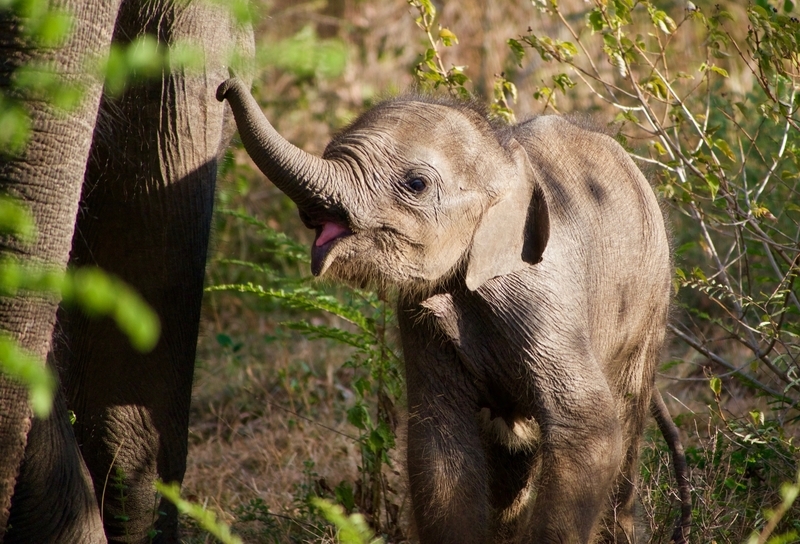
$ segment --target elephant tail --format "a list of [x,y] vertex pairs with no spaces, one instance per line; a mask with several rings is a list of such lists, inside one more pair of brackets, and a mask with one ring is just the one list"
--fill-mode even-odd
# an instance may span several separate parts
[[650,410],[670,450],[676,477],[680,502],[680,517],[675,527],[671,540],[676,544],[687,544],[692,518],[692,509],[688,467],[683,446],[680,441],[679,432],[670,415],[662,397],[658,389],[654,387],[651,395]]

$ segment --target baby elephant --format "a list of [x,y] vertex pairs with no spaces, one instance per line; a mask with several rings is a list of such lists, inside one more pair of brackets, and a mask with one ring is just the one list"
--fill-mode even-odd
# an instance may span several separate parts
[[671,295],[670,249],[660,208],[649,184],[625,152],[612,138],[587,130],[560,116],[540,116],[514,126],[493,124],[475,105],[417,96],[389,100],[368,111],[329,143],[322,158],[307,154],[276,134],[241,81],[232,78],[221,85],[216,98],[230,102],[246,150],[266,176],[296,203],[305,225],[317,231],[312,250],[312,271],[358,285],[395,286],[398,293],[398,316],[406,369],[408,408],[407,462],[415,523],[421,543],[578,543],[635,541],[633,511],[640,438],[653,392],[654,370],[664,338]]

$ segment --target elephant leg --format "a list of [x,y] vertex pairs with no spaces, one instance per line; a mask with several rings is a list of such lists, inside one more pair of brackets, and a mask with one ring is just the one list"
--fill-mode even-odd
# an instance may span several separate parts
[[627,448],[624,459],[614,485],[614,493],[602,523],[602,537],[604,542],[623,543],[627,544],[639,542],[636,517],[638,473],[641,438],[649,411],[650,399],[654,381],[654,370],[663,340],[663,334],[659,331],[655,336],[642,342],[634,352],[627,357],[614,374],[617,381],[613,384],[615,398],[625,399],[619,408],[619,415]]
[[465,375],[452,345],[435,335],[426,318],[412,319],[409,313],[400,309],[399,317],[406,369],[409,413],[407,436],[407,460],[413,515],[421,544],[487,544],[492,541],[488,532],[490,509],[486,461],[478,417],[479,407],[476,401],[471,378]]
[[218,157],[232,135],[221,104],[215,100],[216,86],[228,76],[226,53],[235,49],[252,50],[252,35],[231,21],[225,8],[199,1],[189,2],[124,0],[117,19],[114,40],[122,44],[146,34],[156,38],[165,48],[185,40],[201,50],[203,67],[165,68],[159,77],[131,84],[121,96],[104,96],[86,174],[71,260],[75,266],[96,265],[124,280],[140,293],[159,316],[162,336],[149,354],[138,353],[109,320],[90,318],[71,308],[60,315],[67,342],[59,350],[69,407],[76,413],[75,431],[92,478],[109,540],[131,542],[175,542],[178,538],[177,512],[172,504],[156,495],[153,481],[182,482],[186,464],[190,401]]
[[421,543],[488,543],[489,508],[485,459],[474,414],[466,414],[451,405],[443,406],[444,399],[412,394],[409,390],[410,411],[407,446],[407,455],[411,494],[415,523]]
[[589,543],[600,528],[601,517],[605,511],[625,454],[624,437],[613,397],[602,375],[594,364],[587,364],[574,373],[569,388],[560,388],[552,381],[547,388],[535,387],[540,403],[535,417],[540,424],[542,435],[541,450],[541,473],[534,508],[534,518],[528,530],[529,542],[552,543],[568,542]]
[[3,542],[7,544],[43,543],[102,543],[106,541],[89,474],[83,461],[68,419],[68,414],[63,395],[59,389],[55,400],[52,414],[48,419],[34,418],[28,437],[28,444],[19,477],[19,483],[12,499],[9,529]]
[[494,536],[494,543],[516,542],[519,531],[530,523],[536,479],[540,468],[539,458],[535,450],[513,450],[493,440],[485,444],[485,448],[489,478],[489,490],[492,509],[491,532]]
[[[60,46],[41,49],[28,42],[21,31],[27,24],[15,18],[7,4],[0,12],[0,84],[2,95],[20,100],[31,118],[30,136],[24,151],[16,156],[4,148],[0,153],[0,192],[15,198],[28,207],[35,221],[38,237],[29,243],[4,234],[0,243],[0,261],[8,260],[40,270],[62,271],[66,269],[83,178],[103,82],[85,70],[86,65],[107,52],[119,3],[115,1],[94,2],[61,0],[44,3],[49,7],[72,15],[70,36]],[[34,419],[29,406],[27,390],[7,376],[0,374],[0,541],[51,542],[99,542],[104,540],[97,510],[86,503],[87,491],[91,494],[91,488],[78,454],[74,436],[68,422],[63,400],[57,400],[49,419]],[[0,329],[43,364],[50,349],[59,297],[53,294],[23,292],[15,296],[5,296],[0,299]],[[72,85],[83,90],[82,100],[73,111],[63,111],[49,104],[37,92],[32,95],[13,87],[14,71],[21,66],[52,66],[58,73],[60,87],[67,88]]]

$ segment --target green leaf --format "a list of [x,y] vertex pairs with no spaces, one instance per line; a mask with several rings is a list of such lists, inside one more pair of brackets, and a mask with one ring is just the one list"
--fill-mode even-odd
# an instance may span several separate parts
[[593,8],[589,13],[588,18],[588,22],[591,29],[593,33],[602,31],[606,27],[606,23],[602,13],[599,8]]
[[760,10],[760,15],[764,18],[768,18],[769,16],[767,12],[768,10],[772,10],[768,0],[755,0],[756,4],[753,9],[757,9]]
[[229,335],[222,333],[216,335],[216,339],[219,345],[224,348],[231,348],[233,345],[233,341]]
[[0,232],[12,235],[24,242],[33,242],[36,237],[36,227],[34,219],[28,207],[18,200],[7,196],[0,195]]
[[660,142],[656,141],[652,143],[652,146],[656,151],[659,155],[664,155],[668,152],[667,151]]
[[729,477],[724,480],[724,485],[728,488],[732,490],[741,490],[746,489],[746,486],[732,477]]
[[709,386],[716,396],[719,396],[721,393],[721,382],[720,378],[716,377],[712,377],[709,381]]
[[576,84],[571,80],[567,74],[563,73],[552,76],[552,78],[557,87],[559,87],[563,94],[566,94],[566,90],[573,88]]
[[166,484],[157,480],[154,484],[156,490],[165,498],[174,504],[179,512],[188,516],[196,521],[198,525],[218,539],[224,544],[243,544],[241,539],[237,536],[232,534],[229,526],[216,518],[216,514],[209,510],[198,504],[192,503],[182,498],[180,494],[180,487],[178,483]]
[[432,19],[436,14],[436,9],[434,5],[431,0],[416,0],[423,9],[426,15],[429,15]]
[[537,87],[533,93],[533,97],[537,100],[542,100],[546,101],[551,97],[552,93],[552,89],[543,85],[542,87]]
[[312,325],[304,321],[284,322],[280,324],[294,330],[302,333],[310,339],[329,339],[334,340],[340,343],[350,345],[360,349],[365,349],[371,344],[374,339],[370,336],[365,334],[355,334],[333,327]]
[[80,303],[83,310],[91,315],[106,315],[112,312],[117,299],[117,287],[110,277],[97,268],[87,267],[76,270],[73,274],[72,281],[71,298]]
[[513,54],[516,64],[520,66],[525,56],[525,52],[524,48],[521,43],[517,40],[513,39],[508,39],[507,43]]
[[366,430],[367,427],[370,421],[369,415],[364,405],[359,403],[350,408],[347,412],[347,421],[359,429]]
[[353,383],[353,387],[354,387],[361,397],[367,397],[371,393],[372,387],[370,381],[365,377],[360,377]]
[[564,41],[565,42],[557,42],[560,50],[563,62],[568,62],[572,60],[572,58],[578,54],[578,49],[573,43]]
[[126,47],[125,54],[127,65],[130,75],[145,77],[152,77],[160,75],[161,70],[165,63],[163,54],[161,53],[158,40],[152,36],[146,34],[137,38]]
[[763,412],[759,410],[752,410],[748,412],[754,425],[759,426],[763,426],[765,421],[765,416]]
[[157,343],[160,333],[160,323],[158,317],[145,301],[126,284],[120,280],[95,267],[81,267],[67,275],[61,289],[65,302],[79,305],[83,311],[92,316],[107,316],[113,318],[121,331],[127,335],[130,342],[139,351],[145,353],[151,351]]
[[735,156],[733,152],[729,146],[727,142],[721,139],[715,139],[714,142],[714,146],[720,150],[730,161],[735,161]]
[[160,335],[160,321],[155,313],[139,295],[129,288],[120,286],[114,311],[112,315],[121,331],[127,335],[133,347],[144,354],[151,351],[156,345]]
[[345,509],[347,511],[352,511],[355,507],[355,498],[353,488],[348,482],[343,481],[335,487],[334,492],[337,502],[341,504]]
[[442,40],[442,43],[447,47],[449,47],[458,44],[458,39],[456,35],[448,29],[440,27],[439,32],[439,36]]
[[389,426],[385,421],[381,421],[378,426],[375,432],[381,437],[381,439],[385,446],[384,449],[388,450],[394,448],[395,444],[395,437],[394,433]]
[[30,137],[32,124],[27,110],[20,105],[0,94],[0,157],[4,156],[15,156],[21,153],[26,147]]
[[712,173],[707,173],[704,178],[706,182],[710,192],[712,201],[716,199],[720,184],[720,179],[716,174]]
[[376,429],[369,433],[369,436],[367,440],[367,444],[370,449],[373,453],[377,454],[385,449],[385,442],[382,435]]
[[72,29],[73,19],[68,13],[51,9],[43,17],[36,21],[31,30],[34,37],[41,47],[52,48],[60,46],[68,37]]
[[712,65],[708,68],[712,71],[722,76],[723,77],[728,78],[729,76],[728,71],[716,65]]
[[708,280],[705,274],[702,269],[698,267],[694,267],[692,271],[692,277],[703,282],[707,282]]
[[309,288],[301,288],[291,291],[280,289],[270,289],[249,282],[245,284],[228,284],[208,287],[206,291],[232,291],[255,294],[259,296],[270,297],[285,301],[289,307],[306,310],[321,310],[338,316],[352,323],[365,332],[374,334],[374,325],[370,324],[366,317],[357,310],[341,303],[332,297]]
[[651,19],[654,25],[658,28],[663,32],[667,34],[672,34],[677,28],[677,27],[673,19],[668,16],[664,11],[656,10],[651,13]]
[[662,78],[654,74],[645,79],[641,84],[643,88],[655,96],[663,100],[666,100],[668,96],[668,87]]
[[620,123],[626,121],[632,122],[632,123],[636,124],[640,123],[638,118],[633,111],[627,109],[617,113],[615,117],[614,121]]
[[314,506],[319,509],[323,516],[338,529],[338,540],[343,544],[382,544],[382,539],[376,538],[366,522],[362,514],[356,513],[346,516],[342,505],[333,504],[326,500],[319,497],[314,497],[310,500]]

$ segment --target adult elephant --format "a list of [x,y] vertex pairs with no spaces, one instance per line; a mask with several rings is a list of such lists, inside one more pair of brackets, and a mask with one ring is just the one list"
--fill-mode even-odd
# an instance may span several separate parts
[[[32,118],[31,138],[22,156],[0,158],[1,190],[24,201],[31,208],[39,233],[37,242],[25,246],[7,238],[0,241],[1,256],[64,271],[67,264],[99,266],[130,283],[159,314],[162,338],[147,356],[136,351],[109,320],[88,318],[78,311],[62,310],[53,342],[58,300],[53,297],[24,295],[0,299],[0,328],[11,334],[19,344],[43,360],[51,353],[62,383],[50,418],[36,419],[29,408],[26,389],[0,374],[0,542],[140,542],[177,540],[177,514],[171,504],[157,498],[152,484],[155,479],[181,482],[185,468],[190,395],[218,158],[235,128],[213,93],[228,74],[227,58],[232,51],[253,55],[252,31],[234,21],[225,9],[195,0],[52,0],[49,7],[71,13],[73,31],[63,45],[48,49],[30,47],[24,33],[27,21],[0,11],[0,84],[5,94],[12,91],[12,73],[19,67],[42,63],[54,66],[63,79],[84,89],[84,97],[78,109],[66,114],[33,97],[21,97]],[[147,33],[166,49],[183,40],[196,45],[203,67],[192,70],[166,66],[157,77],[132,85],[120,96],[103,95],[103,82],[85,68],[108,53],[111,43],[126,44]],[[75,412],[76,422],[71,427],[67,410]]]

